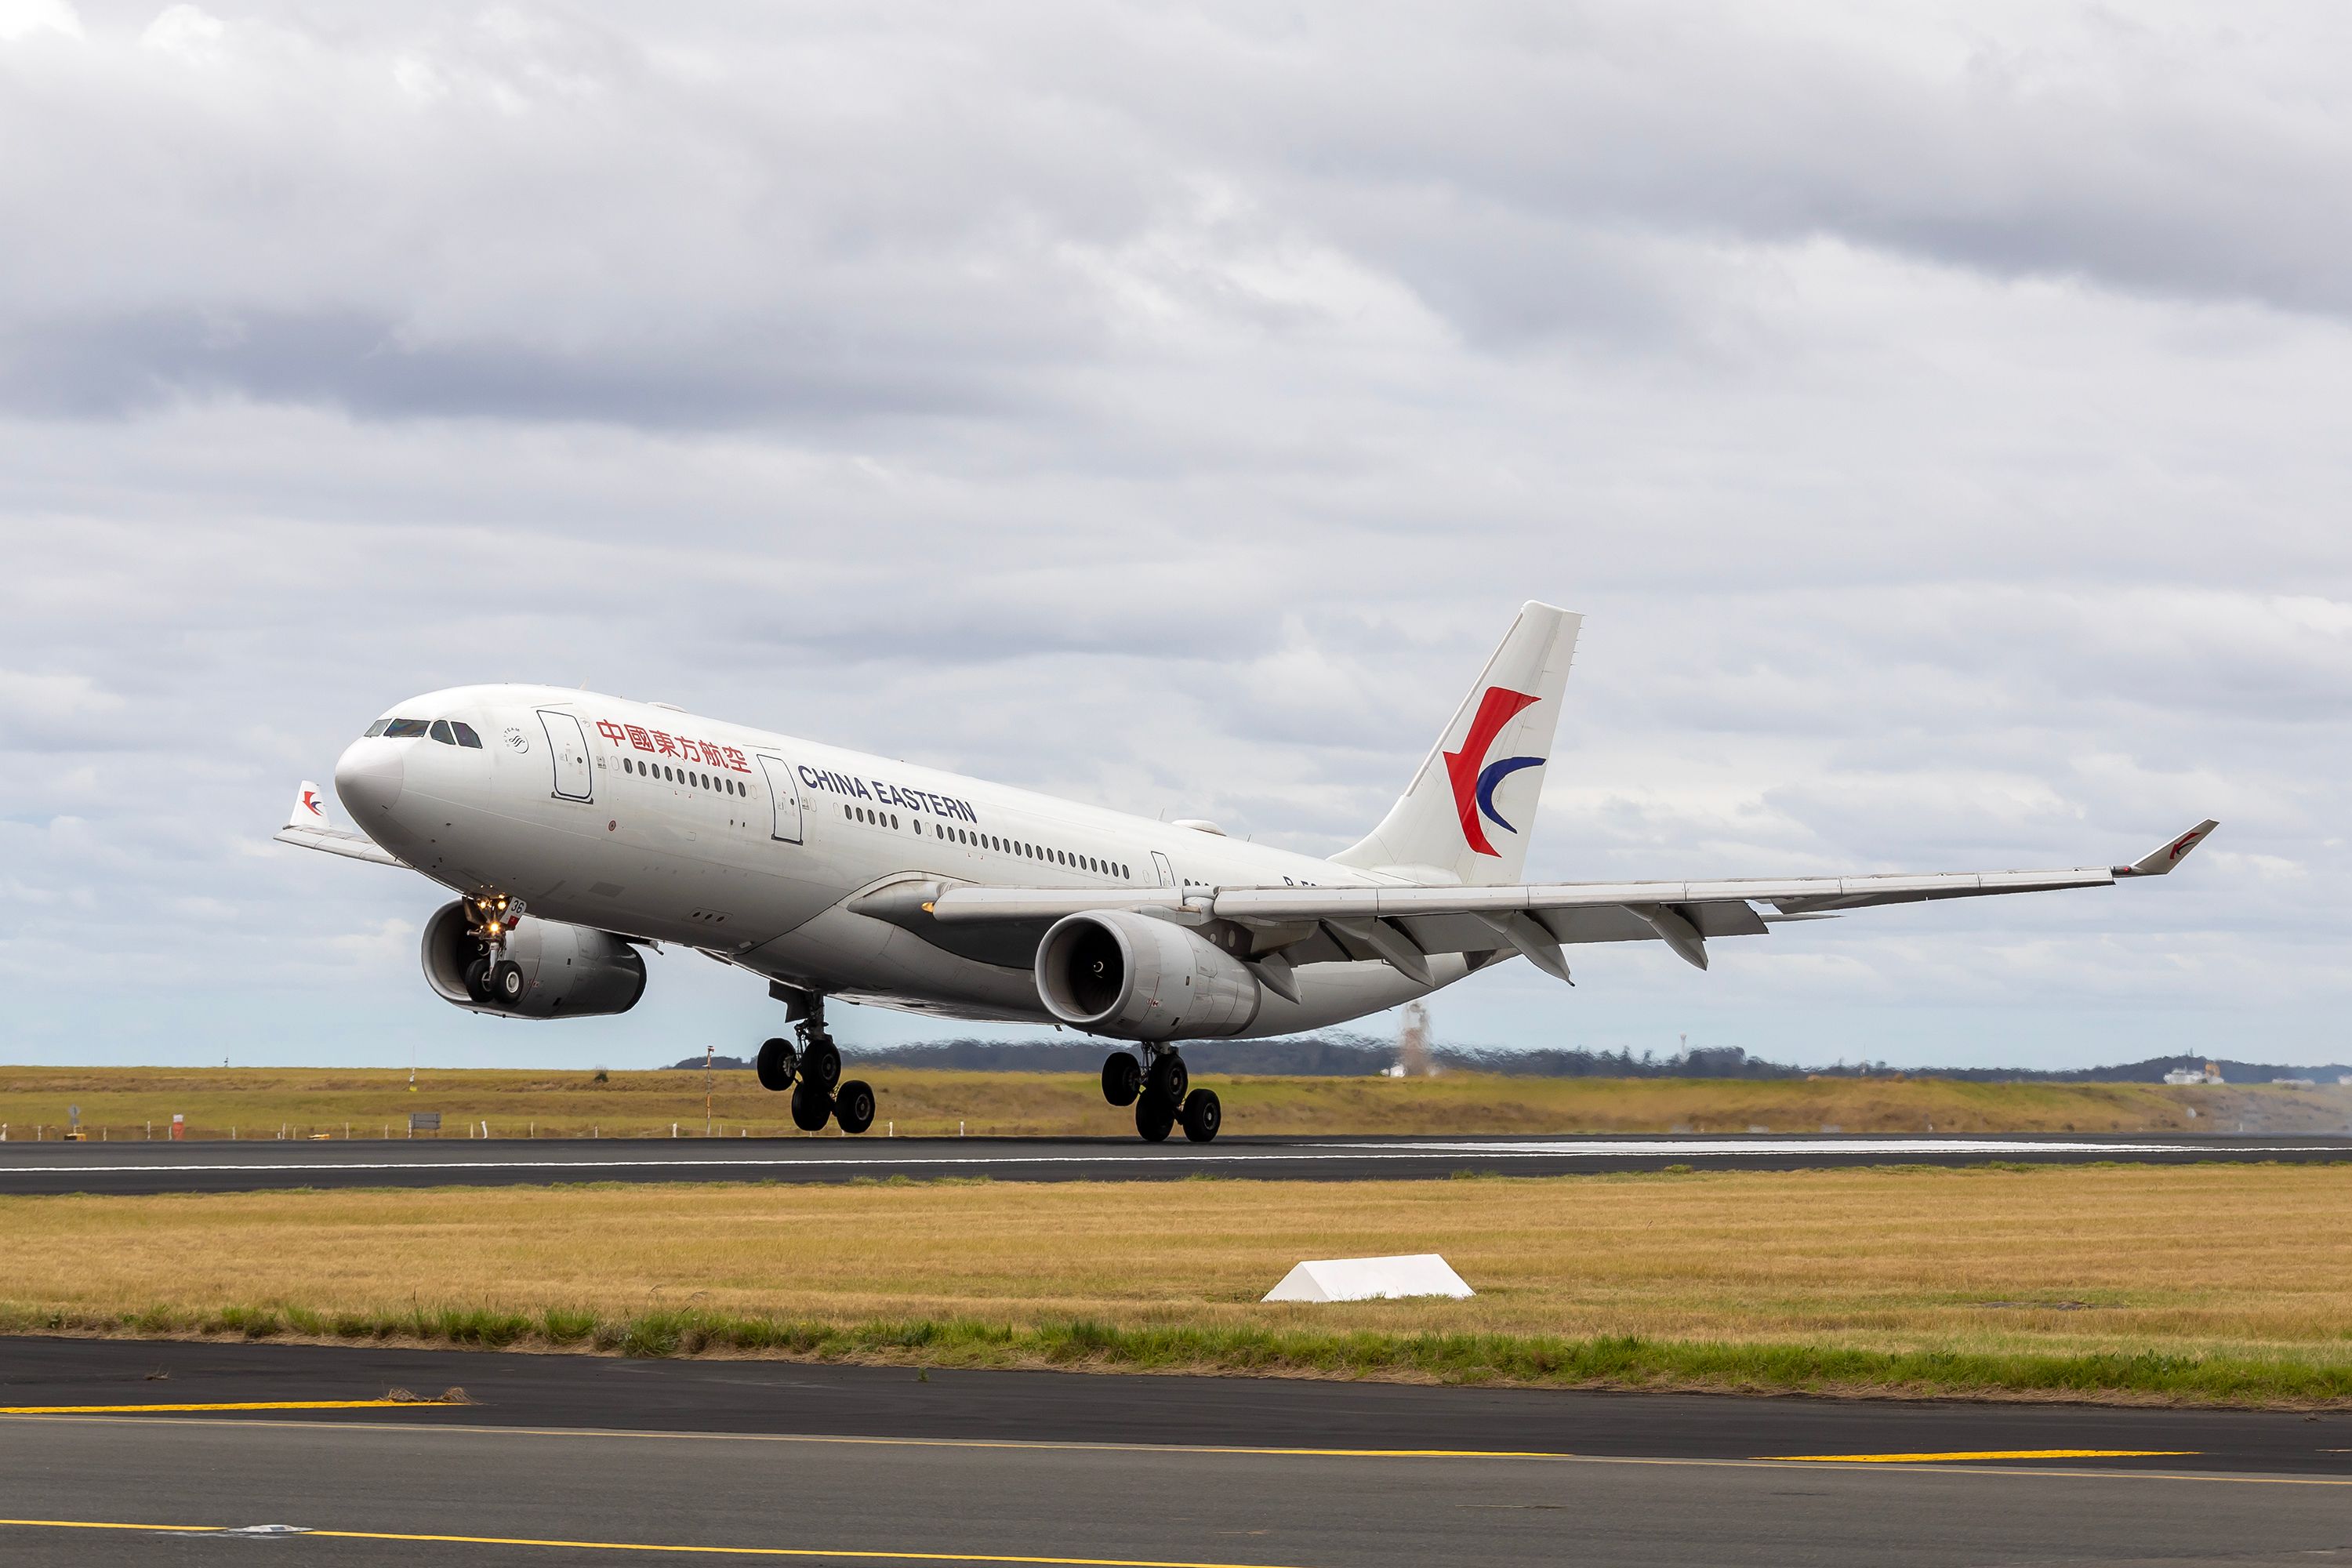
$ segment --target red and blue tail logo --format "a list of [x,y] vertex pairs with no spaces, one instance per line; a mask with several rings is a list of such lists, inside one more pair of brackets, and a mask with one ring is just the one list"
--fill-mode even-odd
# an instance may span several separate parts
[[1507,721],[1538,700],[1536,696],[1492,686],[1485,691],[1460,751],[1443,752],[1457,806],[1463,834],[1469,847],[1478,854],[1499,857],[1486,836],[1482,817],[1514,834],[1519,831],[1497,814],[1493,798],[1496,788],[1508,775],[1521,769],[1541,766],[1546,759],[1529,756],[1511,757],[1486,763],[1485,756]]

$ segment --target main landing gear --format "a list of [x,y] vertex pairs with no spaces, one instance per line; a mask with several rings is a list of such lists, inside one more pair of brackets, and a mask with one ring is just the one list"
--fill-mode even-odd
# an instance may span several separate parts
[[1213,1091],[1205,1089],[1189,1089],[1188,1069],[1174,1047],[1148,1042],[1141,1047],[1150,1066],[1125,1051],[1111,1054],[1103,1066],[1101,1080],[1105,1100],[1114,1107],[1135,1106],[1137,1131],[1147,1142],[1163,1142],[1180,1121],[1190,1142],[1205,1143],[1214,1140],[1221,1126],[1221,1103]]
[[488,894],[462,900],[469,931],[481,951],[467,966],[464,974],[467,989],[481,1002],[509,1007],[520,1002],[530,987],[521,967],[505,956],[507,937],[522,920],[526,903],[502,895]]
[[780,1037],[768,1039],[761,1047],[755,1063],[761,1086],[772,1091],[792,1090],[791,1113],[794,1124],[804,1131],[817,1131],[832,1120],[847,1134],[859,1134],[869,1129],[877,1110],[873,1088],[862,1080],[841,1081],[842,1058],[824,1024],[823,996],[809,993],[794,1004],[796,1042]]

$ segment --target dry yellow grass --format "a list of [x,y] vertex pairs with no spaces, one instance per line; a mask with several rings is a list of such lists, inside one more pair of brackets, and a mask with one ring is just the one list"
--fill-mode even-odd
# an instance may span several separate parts
[[[1802,1172],[1370,1184],[754,1185],[404,1191],[0,1199],[8,1300],[77,1315],[284,1302],[324,1312],[394,1313],[422,1303],[526,1311],[560,1308],[619,1318],[667,1307],[845,1324],[878,1319],[965,1319],[1024,1326],[1081,1318],[1116,1325],[1269,1326],[1812,1343],[1860,1349],[2264,1355],[2338,1367],[2352,1363],[2352,1173],[2337,1166],[2210,1166]],[[1255,1299],[1300,1258],[1440,1250],[1481,1292],[1474,1301],[1268,1307]]]
[[[2352,1090],[2331,1085],[2308,1091],[2263,1086],[2180,1089],[2126,1084],[1987,1084],[1928,1079],[1772,1080],[1539,1079],[1462,1073],[1428,1079],[1202,1077],[1223,1097],[1228,1131],[1238,1134],[1747,1131],[2322,1131],[2352,1128]],[[599,1084],[588,1071],[428,1071],[410,1094],[405,1071],[357,1069],[85,1068],[0,1066],[0,1119],[13,1138],[58,1135],[77,1103],[91,1136],[137,1140],[181,1112],[196,1137],[305,1135],[400,1136],[410,1110],[441,1110],[450,1132],[487,1119],[495,1136],[667,1136],[674,1122],[689,1137],[704,1129],[704,1076],[698,1072],[619,1072]],[[1009,1074],[856,1067],[878,1089],[878,1118],[901,1134],[1132,1135],[1131,1114],[1105,1105],[1092,1074]],[[793,1135],[784,1098],[760,1089],[748,1072],[718,1073],[712,1109],[720,1135]]]

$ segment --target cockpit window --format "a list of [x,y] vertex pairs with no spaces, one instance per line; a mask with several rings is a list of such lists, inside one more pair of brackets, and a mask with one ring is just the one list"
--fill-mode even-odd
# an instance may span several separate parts
[[445,720],[433,721],[430,726],[429,733],[432,740],[441,743],[454,746],[457,742],[448,721]]
[[382,733],[385,738],[399,739],[424,737],[428,731],[428,723],[424,720],[396,719],[392,721],[383,729]]
[[465,721],[451,721],[450,727],[459,746],[473,749],[483,749],[483,744],[478,733]]
[[365,731],[365,738],[378,737],[383,734],[393,721],[388,719],[383,719],[376,721]]

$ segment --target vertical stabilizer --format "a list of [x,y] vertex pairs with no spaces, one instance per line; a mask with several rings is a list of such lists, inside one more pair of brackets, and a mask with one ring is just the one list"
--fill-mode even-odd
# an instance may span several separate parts
[[1528,602],[1415,774],[1410,787],[1371,835],[1331,858],[1353,867],[1389,868],[1419,880],[1486,885],[1519,882],[1581,616],[1547,605]]

